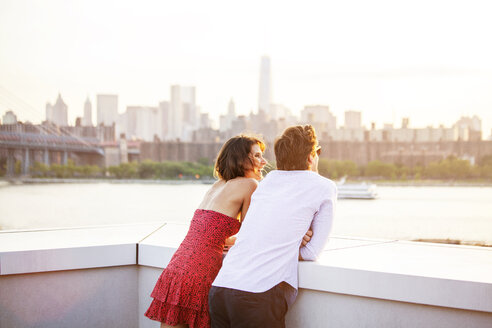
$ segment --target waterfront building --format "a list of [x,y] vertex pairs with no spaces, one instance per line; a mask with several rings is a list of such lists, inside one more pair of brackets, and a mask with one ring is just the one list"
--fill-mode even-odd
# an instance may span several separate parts
[[147,141],[153,141],[155,137],[160,138],[162,127],[160,114],[161,112],[158,107],[138,106],[128,106],[126,112],[126,119],[127,125],[126,132],[126,136],[131,139],[135,139]]
[[480,117],[476,116],[470,117],[461,117],[455,124],[457,131],[459,140],[468,141],[482,140],[482,134],[481,129],[482,123]]
[[92,105],[89,99],[89,97],[88,96],[84,104],[84,114],[82,120],[82,125],[85,126],[93,126],[92,117]]
[[293,119],[294,123],[293,124],[299,120],[294,116],[292,114],[291,110],[282,104],[272,104],[274,103],[270,104],[270,119],[275,120],[284,119],[288,121],[292,121]]
[[183,87],[179,85],[171,85],[171,97],[169,105],[168,118],[166,126],[167,126],[167,140],[191,140],[192,136],[192,131],[200,127],[203,127],[199,110],[196,104],[196,90],[195,86]]
[[338,129],[334,129],[327,131],[323,131],[321,135],[320,139],[325,140],[327,135],[329,140],[338,141],[353,141],[362,142],[364,139],[364,130],[361,128],[357,128],[359,129],[353,128],[351,129],[349,128],[342,127]]
[[376,126],[374,122],[372,122],[371,125],[371,129],[365,132],[365,136],[364,140],[370,142],[379,142],[383,141],[383,130],[379,129],[376,129]]
[[9,124],[17,124],[17,117],[14,113],[14,112],[10,110],[6,112],[5,113],[2,118],[2,124],[6,125]]
[[[100,142],[111,142],[115,141],[115,125],[109,126],[100,125],[96,126],[84,126],[80,124],[80,118],[78,118],[79,123],[74,126],[69,126],[61,127],[57,130],[59,135],[67,135],[78,138],[91,138],[96,140]],[[53,129],[45,125],[48,130],[53,131]]]
[[410,128],[409,127],[409,118],[407,117],[408,118],[403,118],[402,120],[402,124],[401,128],[404,129]]
[[359,129],[362,127],[361,120],[361,112],[357,111],[345,111],[345,129]]
[[[208,142],[219,143],[221,139],[220,135],[220,131],[217,130],[210,127],[204,127],[193,131],[192,134],[192,143]],[[213,163],[214,156],[216,156],[216,154],[211,156],[211,158],[209,158],[211,164],[212,163]]]
[[321,138],[325,140],[327,135],[329,140],[340,141],[356,141],[360,142],[365,140],[365,132],[361,122],[361,112],[355,111],[346,111],[344,119],[344,126],[338,129],[332,127],[322,131]]
[[210,118],[208,113],[201,113],[200,116],[200,125],[199,123],[200,128],[211,128],[212,124],[212,122]]
[[236,118],[235,104],[232,98],[231,98],[228,104],[228,109],[226,114],[224,115],[220,115],[219,120],[219,132],[224,133],[231,130],[233,120],[237,119]]
[[[388,129],[390,128],[386,129],[387,135],[387,140],[389,140],[395,142],[411,142],[415,140],[415,135],[416,131],[417,130],[413,129],[403,128],[403,127],[399,129],[392,129],[394,128]],[[422,135],[422,133],[419,135],[423,136],[425,135],[425,131]]]
[[48,102],[46,105],[46,121],[56,124],[58,126],[68,126],[68,106],[64,102],[60,94],[59,94],[55,104],[52,105]]
[[321,139],[333,138],[333,134],[336,128],[337,123],[337,119],[331,112],[329,106],[319,105],[311,105],[305,106],[301,113],[301,124],[310,124],[314,126],[318,135],[319,135]]
[[108,95],[98,94],[97,97],[97,125],[104,124],[102,125],[110,126],[116,123],[118,119],[118,95]]
[[235,135],[246,131],[250,129],[250,126],[249,121],[245,115],[239,115],[236,119],[232,121],[231,126],[232,134]]
[[123,113],[119,113],[118,116],[115,126],[115,135],[119,137],[122,135],[127,135],[127,115],[126,111]]
[[183,123],[188,126],[192,128],[198,128],[199,112],[198,108],[196,104],[196,88],[193,86],[182,86],[181,89],[181,98],[183,109],[182,108],[183,116]]
[[158,117],[160,121],[159,125],[160,124],[161,128],[159,136],[161,140],[165,140],[167,138],[168,134],[168,125],[170,112],[170,103],[167,101],[161,101],[158,106],[159,114],[158,112]]

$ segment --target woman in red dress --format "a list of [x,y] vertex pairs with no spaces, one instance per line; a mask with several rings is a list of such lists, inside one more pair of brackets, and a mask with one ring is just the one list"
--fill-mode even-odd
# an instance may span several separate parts
[[208,310],[208,295],[210,287],[222,264],[223,250],[227,239],[239,231],[241,219],[245,217],[249,206],[251,195],[255,190],[262,175],[261,171],[266,163],[263,157],[265,146],[263,142],[257,138],[241,135],[230,139],[223,146],[219,153],[214,170],[215,174],[219,179],[206,194],[203,200],[194,214],[188,233],[159,278],[151,295],[154,299],[145,314],[148,318],[162,322],[160,327],[210,327],[210,320]]

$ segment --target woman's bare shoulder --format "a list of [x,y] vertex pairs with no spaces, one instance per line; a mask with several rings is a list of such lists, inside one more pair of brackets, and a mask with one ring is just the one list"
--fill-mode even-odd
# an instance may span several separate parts
[[231,187],[235,188],[246,189],[251,190],[251,189],[255,190],[259,183],[256,179],[253,178],[239,177],[228,181],[231,185]]

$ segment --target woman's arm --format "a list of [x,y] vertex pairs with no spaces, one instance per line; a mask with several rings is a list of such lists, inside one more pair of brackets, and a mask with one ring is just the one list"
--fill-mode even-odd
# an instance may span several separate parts
[[247,179],[245,182],[243,200],[241,208],[241,222],[243,222],[245,218],[251,202],[251,196],[256,189],[258,185],[257,181],[253,179]]
[[[249,208],[252,193],[256,190],[258,183],[255,179],[248,179],[242,183],[239,189],[243,192],[241,209],[239,214],[238,212],[238,218],[240,215],[240,221],[243,221]],[[236,238],[234,235],[226,239],[224,248],[224,252],[226,252],[235,244]]]

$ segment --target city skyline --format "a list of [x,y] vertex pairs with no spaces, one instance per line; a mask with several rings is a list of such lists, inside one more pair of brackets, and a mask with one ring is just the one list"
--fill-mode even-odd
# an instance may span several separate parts
[[[170,85],[171,93],[170,98],[149,106],[145,105],[126,105],[124,111],[114,111],[118,106],[119,95],[95,94],[96,105],[94,109],[89,95],[84,102],[83,114],[74,118],[73,122],[67,120],[70,106],[64,102],[63,96],[59,93],[53,105],[47,100],[44,119],[38,122],[19,119],[16,111],[11,108],[4,111],[3,115],[15,115],[17,122],[36,124],[49,121],[59,126],[76,126],[78,121],[83,126],[95,126],[99,125],[110,126],[114,123],[118,124],[123,115],[127,114],[129,110],[142,109],[154,109],[160,107],[168,116],[169,121],[163,129],[170,129],[172,125],[178,125],[186,122],[191,124],[194,119],[199,121],[193,122],[193,126],[200,127],[199,116],[204,114],[208,117],[209,113],[201,112],[199,104],[195,103],[196,86]],[[268,120],[289,119],[294,119],[300,122],[317,122],[306,113],[313,109],[322,109],[328,111],[328,115],[323,113],[321,121],[334,121],[329,124],[329,129],[344,128],[360,128],[364,129],[393,127],[391,128],[432,128],[445,126],[442,122],[432,122],[424,126],[414,126],[410,116],[402,117],[401,122],[387,123],[389,121],[371,122],[367,125],[363,123],[363,111],[347,110],[342,113],[343,121],[339,120],[329,105],[317,104],[305,105],[298,115],[292,114],[290,110],[286,108],[278,114],[278,104],[270,103],[270,114],[261,109]],[[231,125],[229,121],[242,116],[258,115],[258,111],[245,114],[236,113],[234,99],[230,98],[226,112],[220,115],[217,121],[213,122],[216,127],[212,127],[210,119],[206,126],[218,130]],[[469,116],[463,116],[459,118],[476,118],[480,120],[480,127],[474,126],[475,130],[485,132],[482,127],[483,123],[481,117],[473,113]],[[170,107],[174,102],[177,110],[182,112],[178,114],[181,119],[169,113]],[[1,121],[1,111],[0,114],[0,124],[14,124]],[[190,116],[190,104],[194,115]],[[183,98],[187,101],[182,101],[183,95],[190,94]],[[319,114],[314,116],[319,118]],[[458,118],[450,118],[454,120]]]
[[[331,112],[330,106],[316,105],[306,105],[298,117],[285,110],[281,115],[275,109],[269,114],[262,109],[249,115],[237,115],[233,98],[229,102],[227,114],[220,116],[219,126],[215,129],[211,125],[208,113],[201,113],[199,107],[195,102],[196,87],[172,85],[170,101],[162,101],[156,106],[127,106],[125,113],[116,113],[115,108],[118,101],[118,95],[97,95],[97,125],[87,119],[92,116],[92,105],[88,99],[84,105],[84,117],[77,117],[74,124],[66,124],[67,107],[60,93],[54,105],[46,104],[46,118],[41,125],[54,124],[61,128],[80,127],[91,127],[112,128],[114,136],[118,140],[121,133],[131,140],[151,141],[156,140],[194,142],[198,140],[216,141],[246,132],[258,133],[271,142],[288,125],[303,124],[313,124],[320,140],[345,141],[359,141],[427,142],[492,140],[492,135],[488,136],[482,129],[482,119],[476,115],[461,117],[449,126],[439,123],[422,127],[412,126],[410,117],[404,117],[399,125],[384,123],[383,127],[376,127],[376,122],[372,122],[369,127],[362,124],[362,112],[349,110],[344,112],[343,122]],[[8,110],[0,118],[2,124],[17,125],[18,120],[15,112]]]
[[[458,117],[477,115],[482,117],[484,136],[489,135],[492,125],[492,46],[485,41],[492,24],[486,15],[485,2],[471,1],[449,4],[443,1],[418,1],[407,7],[386,1],[366,3],[349,1],[342,4],[324,4],[307,2],[301,7],[284,5],[281,16],[274,4],[254,2],[250,6],[236,7],[226,2],[166,4],[147,2],[136,5],[128,3],[87,2],[81,3],[54,1],[49,3],[35,2],[4,1],[0,6],[0,111],[15,110],[19,120],[38,122],[43,119],[45,105],[60,93],[69,107],[69,123],[82,116],[87,96],[95,106],[97,94],[119,94],[119,114],[129,106],[155,106],[161,101],[170,99],[169,85],[196,85],[196,102],[218,122],[218,116],[226,113],[229,100],[233,97],[237,113],[244,115],[257,110],[261,55],[268,55],[271,59],[270,71],[273,89],[273,103],[285,106],[298,116],[306,105],[327,105],[338,118],[347,110],[363,112],[363,124],[368,127],[370,122],[399,124],[404,117],[412,117],[411,126],[424,127],[439,122],[449,127]],[[21,99],[38,113],[9,106],[9,94]]]

